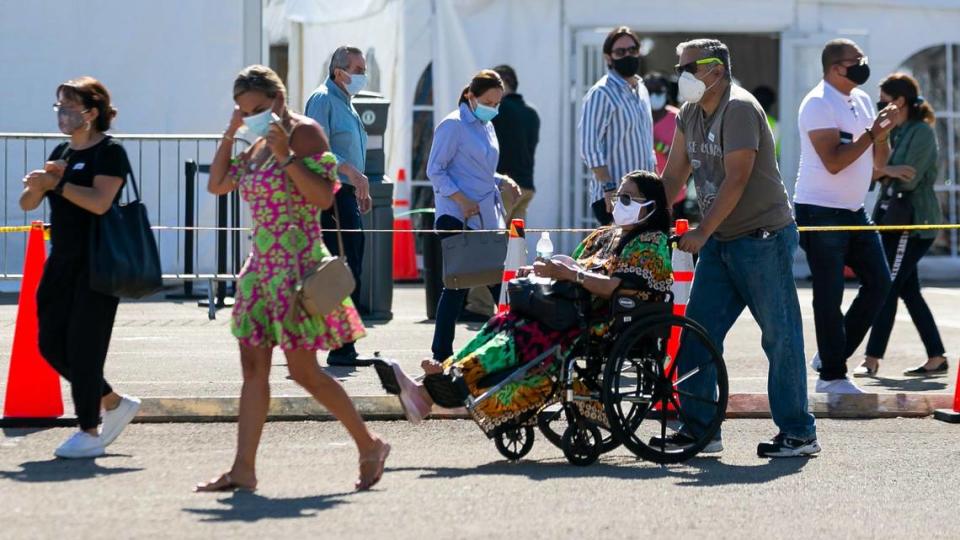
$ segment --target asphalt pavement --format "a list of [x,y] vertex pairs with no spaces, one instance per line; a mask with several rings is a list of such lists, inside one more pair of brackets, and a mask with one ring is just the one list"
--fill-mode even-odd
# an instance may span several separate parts
[[0,439],[0,538],[428,538],[741,538],[958,538],[960,521],[955,505],[960,498],[960,433],[957,426],[926,419],[890,419],[865,421],[824,420],[817,424],[823,451],[817,458],[768,460],[755,456],[756,443],[774,434],[769,420],[729,420],[724,427],[724,451],[719,458],[696,458],[682,465],[660,466],[637,460],[622,448],[584,469],[567,464],[560,451],[540,437],[525,461],[507,463],[470,421],[430,421],[416,427],[400,421],[371,424],[394,446],[383,480],[372,492],[352,493],[357,454],[343,429],[335,422],[275,422],[267,425],[259,456],[259,490],[253,493],[194,494],[190,487],[224,469],[231,460],[236,429],[234,424],[133,424],[110,448],[110,455],[94,460],[56,461],[51,452],[71,431],[64,428],[36,431],[6,429]]

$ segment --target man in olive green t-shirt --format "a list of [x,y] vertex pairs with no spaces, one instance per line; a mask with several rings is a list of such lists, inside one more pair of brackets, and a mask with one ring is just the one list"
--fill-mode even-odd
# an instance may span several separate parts
[[[722,348],[724,337],[746,307],[762,329],[762,346],[769,361],[768,394],[772,417],[780,432],[772,439],[759,445],[757,451],[763,457],[807,456],[820,451],[813,417],[808,411],[801,314],[792,271],[793,257],[798,245],[798,233],[777,165],[774,139],[762,108],[750,93],[731,82],[729,49],[718,40],[700,39],[678,45],[679,99],[686,101],[677,119],[678,124],[663,176],[668,201],[674,199],[692,171],[702,217],[700,225],[680,238],[679,249],[700,254],[685,315],[704,326],[713,342]],[[715,416],[716,372],[699,369],[709,354],[697,340],[687,341],[677,359],[684,427],[667,438],[666,446],[683,449],[698,437],[698,428]],[[708,444],[704,451],[722,451],[719,437]]]

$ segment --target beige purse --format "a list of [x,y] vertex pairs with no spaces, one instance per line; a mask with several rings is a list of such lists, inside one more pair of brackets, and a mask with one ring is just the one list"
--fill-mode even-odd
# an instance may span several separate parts
[[[304,312],[313,317],[325,317],[342,305],[343,301],[351,295],[357,285],[345,258],[341,256],[330,256],[322,259],[320,263],[305,275],[301,275],[299,260],[295,265],[297,276],[297,284],[296,293],[297,301]],[[344,254],[344,248],[340,226],[339,212],[335,200],[333,205],[337,228],[337,236],[339,253]],[[288,211],[293,225],[292,195],[289,189],[290,178],[286,178],[288,201]]]

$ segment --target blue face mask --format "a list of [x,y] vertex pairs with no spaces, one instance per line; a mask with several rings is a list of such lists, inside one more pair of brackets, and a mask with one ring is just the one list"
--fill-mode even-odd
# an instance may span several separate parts
[[351,96],[353,96],[357,94],[365,88],[367,84],[367,76],[364,74],[350,74],[351,79],[350,82],[345,85],[347,93]]
[[244,125],[249,131],[258,137],[265,137],[269,131],[270,125],[272,118],[272,109],[267,109],[260,113],[247,117],[243,118]]
[[473,112],[476,118],[484,122],[488,122],[498,115],[499,110],[499,106],[495,107],[492,107],[479,103],[478,102]]

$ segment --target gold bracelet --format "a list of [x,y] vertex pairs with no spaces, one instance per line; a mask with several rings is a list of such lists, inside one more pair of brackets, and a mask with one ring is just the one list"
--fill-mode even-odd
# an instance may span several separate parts
[[225,132],[223,135],[222,133],[222,140],[231,141],[229,142],[234,142],[234,136],[227,135]]

